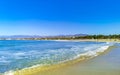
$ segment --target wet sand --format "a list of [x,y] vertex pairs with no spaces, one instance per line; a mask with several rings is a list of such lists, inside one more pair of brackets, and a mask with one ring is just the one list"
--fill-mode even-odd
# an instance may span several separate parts
[[69,66],[63,67],[56,69],[52,70],[54,69],[48,71],[37,73],[39,74],[34,74],[37,75],[120,75],[120,45],[116,45],[118,46],[114,48],[113,49],[108,51],[103,54],[92,59],[83,61]]

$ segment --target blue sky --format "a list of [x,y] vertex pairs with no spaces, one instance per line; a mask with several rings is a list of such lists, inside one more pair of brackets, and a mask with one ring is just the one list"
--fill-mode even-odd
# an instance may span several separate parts
[[0,35],[50,35],[69,34],[76,34],[80,33],[89,34],[119,34],[120,32],[120,0],[0,0]]

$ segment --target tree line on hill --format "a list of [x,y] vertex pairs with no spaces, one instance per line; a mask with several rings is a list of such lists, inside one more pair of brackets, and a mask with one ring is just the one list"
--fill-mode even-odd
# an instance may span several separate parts
[[116,35],[89,35],[85,36],[75,37],[75,39],[120,39],[120,34],[118,35],[114,34]]
[[48,38],[50,37],[46,38],[40,38],[43,39],[47,39],[47,40],[51,39],[52,40],[56,39],[61,40],[61,39],[65,40],[63,39],[68,40],[81,39],[120,39],[120,34],[117,35],[117,34],[113,35],[91,35],[81,36],[77,36],[65,37],[66,36],[62,37],[56,37]]
[[0,38],[2,40],[72,40],[76,39],[74,40],[79,39],[120,39],[120,34],[117,35],[117,34],[113,35],[92,35],[78,36],[62,36],[48,37],[43,37],[45,38],[38,37],[30,38],[32,37],[28,38]]

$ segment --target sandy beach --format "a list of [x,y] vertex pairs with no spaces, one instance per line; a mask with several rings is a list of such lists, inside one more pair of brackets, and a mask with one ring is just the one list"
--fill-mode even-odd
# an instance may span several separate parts
[[120,39],[87,39],[83,40],[78,40],[81,41],[90,41],[103,42],[111,42],[120,43]]
[[120,59],[119,61],[120,55],[119,56],[120,52],[120,46],[119,41],[115,41],[115,39],[109,40],[104,40],[106,39],[100,40],[91,40],[87,39],[89,40],[55,40],[58,41],[71,41],[75,42],[86,41],[106,42],[116,42],[117,43],[115,44],[116,45],[109,48],[109,49],[104,52],[103,52],[97,56],[93,58],[87,59],[87,60],[83,58],[82,60],[80,57],[80,60],[78,59],[70,61],[67,63],[68,62],[62,64],[58,64],[53,66],[46,66],[41,68],[39,65],[34,66],[28,69],[19,70],[14,72],[15,73],[11,72],[6,74],[19,75],[102,75],[100,74],[105,75],[120,75]]
[[95,42],[111,42],[120,43],[120,39],[76,39],[72,40],[73,39],[69,40],[54,40],[57,41],[69,41],[78,42],[82,41]]
[[86,60],[78,63],[76,64],[71,65],[66,67],[64,67],[57,69],[47,71],[36,74],[39,75],[120,75],[120,59],[119,61],[120,55],[119,56],[120,52],[120,45],[117,45],[117,46],[100,55],[100,56],[94,58],[90,60]]

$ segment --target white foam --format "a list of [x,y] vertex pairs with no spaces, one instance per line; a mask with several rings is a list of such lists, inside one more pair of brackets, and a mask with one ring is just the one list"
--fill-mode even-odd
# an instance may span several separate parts
[[0,59],[0,63],[10,63],[10,61],[6,59],[6,57],[5,56],[1,56]]
[[17,56],[21,56],[25,55],[25,52],[18,52],[13,55]]
[[[11,58],[16,59],[29,58],[27,59],[35,57],[36,58],[40,59],[40,61],[45,60],[49,61],[53,64],[56,64],[65,62],[76,59],[82,56],[86,56],[91,57],[91,56],[93,57],[98,56],[98,52],[103,52],[108,49],[111,45],[114,45],[110,43],[103,43],[99,44],[101,43],[98,44],[94,43],[96,44],[91,44],[87,45],[89,44],[82,45],[76,44],[78,45],[70,45],[71,47],[55,49],[54,48],[52,49],[48,49],[44,51],[45,50],[41,51],[36,50],[32,50],[25,52],[26,51],[21,51],[17,52],[19,51],[13,53],[9,53],[9,52],[7,53],[10,57]],[[33,63],[33,66],[27,68],[33,68],[39,66],[52,65],[47,63],[48,62],[44,62],[40,64],[39,63],[34,65]],[[6,72],[5,75],[12,75],[13,73],[11,70],[10,72]],[[8,54],[13,54],[11,55]],[[2,58],[4,58],[3,56]],[[6,62],[5,60],[4,62]]]
[[14,71],[7,71],[9,72],[6,72],[2,75],[14,75]]
[[98,56],[98,52],[103,52],[109,48],[109,46],[101,46],[101,47],[96,49],[96,50],[89,51],[85,53],[79,55],[84,56],[94,56],[92,57]]

